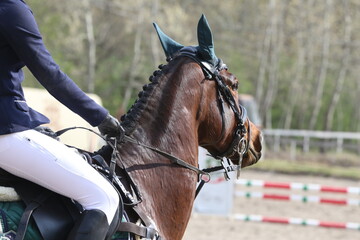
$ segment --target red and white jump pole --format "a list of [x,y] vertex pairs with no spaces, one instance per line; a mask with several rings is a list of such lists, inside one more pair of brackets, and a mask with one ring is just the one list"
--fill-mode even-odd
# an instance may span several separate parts
[[257,180],[237,179],[236,184],[247,186],[254,186],[266,188],[271,188],[292,189],[310,191],[326,192],[339,193],[360,194],[360,188],[358,187],[340,187],[324,186],[317,184],[292,183],[274,182],[267,181]]
[[[235,214],[232,217],[237,220],[271,223],[286,224],[291,224],[307,226],[312,226],[342,229],[351,229],[360,231],[360,223],[350,222],[345,223],[339,222],[320,221],[315,219],[289,218],[283,217],[269,217],[258,215]],[[236,181],[237,184],[250,187],[253,186],[265,188],[272,188],[294,190],[325,192],[349,194],[360,194],[360,187],[340,187],[324,186],[317,184],[291,183],[265,181],[259,180],[254,180],[240,179]],[[360,206],[360,199],[337,199],[323,198],[316,196],[286,195],[274,193],[251,192],[241,191],[237,191],[234,195],[250,198],[257,198],[277,200],[290,201],[311,202],[344,205],[355,205]]]
[[317,196],[311,196],[291,195],[287,195],[268,193],[257,192],[253,192],[237,191],[235,194],[236,196],[250,198],[255,198],[268,199],[275,200],[292,201],[296,201],[306,203],[310,202],[317,203],[333,204],[338,205],[353,205],[360,206],[360,200],[356,199],[337,199],[325,198],[321,198]]
[[349,223],[333,222],[321,221],[314,219],[289,218],[277,217],[269,217],[258,215],[256,215],[234,214],[233,217],[236,220],[247,221],[260,222],[271,223],[286,224],[290,224],[308,226],[313,226],[329,228],[346,229],[360,230],[360,223],[348,222]]

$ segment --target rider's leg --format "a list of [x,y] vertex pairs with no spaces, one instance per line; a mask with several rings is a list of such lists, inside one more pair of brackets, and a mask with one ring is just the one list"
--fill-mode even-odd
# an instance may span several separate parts
[[[81,231],[84,232],[86,227],[90,228],[92,226],[85,226],[89,223],[107,220],[105,228],[109,226],[113,219],[119,203],[119,198],[117,193],[108,181],[104,178],[85,161],[77,152],[61,143],[47,136],[32,130],[28,130],[22,132],[5,135],[0,136],[0,167],[13,174],[31,181],[60,194],[68,197],[80,203],[86,211],[81,226]],[[95,231],[98,227],[92,227]],[[75,239],[83,239],[81,238],[72,238]],[[90,237],[89,239],[95,239]]]

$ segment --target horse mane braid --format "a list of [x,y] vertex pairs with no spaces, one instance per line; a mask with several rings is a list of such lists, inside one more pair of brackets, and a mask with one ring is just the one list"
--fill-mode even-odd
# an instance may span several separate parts
[[143,109],[145,109],[148,100],[158,83],[160,78],[161,78],[168,68],[167,65],[162,64],[158,66],[159,70],[155,70],[151,76],[149,78],[150,83],[146,84],[142,87],[143,90],[138,93],[138,98],[131,107],[126,114],[124,114],[121,118],[122,125],[124,128],[127,135],[129,135],[134,131],[140,117]]

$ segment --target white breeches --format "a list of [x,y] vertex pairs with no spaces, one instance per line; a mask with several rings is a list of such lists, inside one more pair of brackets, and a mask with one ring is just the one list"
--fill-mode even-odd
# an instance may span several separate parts
[[0,135],[0,167],[14,175],[21,177],[74,200],[81,204],[85,210],[98,209],[105,213],[110,225],[118,206],[119,202],[119,198],[116,191],[107,180],[103,177],[84,160],[79,153],[52,138],[33,130],[26,131],[4,135]]

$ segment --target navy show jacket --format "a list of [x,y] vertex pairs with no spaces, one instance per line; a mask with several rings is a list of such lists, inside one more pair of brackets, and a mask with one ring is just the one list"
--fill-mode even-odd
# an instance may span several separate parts
[[27,4],[22,0],[0,0],[0,135],[27,130],[42,124],[50,122],[48,118],[28,106],[24,97],[23,90],[21,84],[24,79],[22,68],[26,65],[35,77],[47,91],[63,104],[83,118],[93,126],[99,125],[105,118],[108,113],[107,110],[96,103],[90,98],[64,73],[59,68],[44,45],[41,35],[31,10]]

